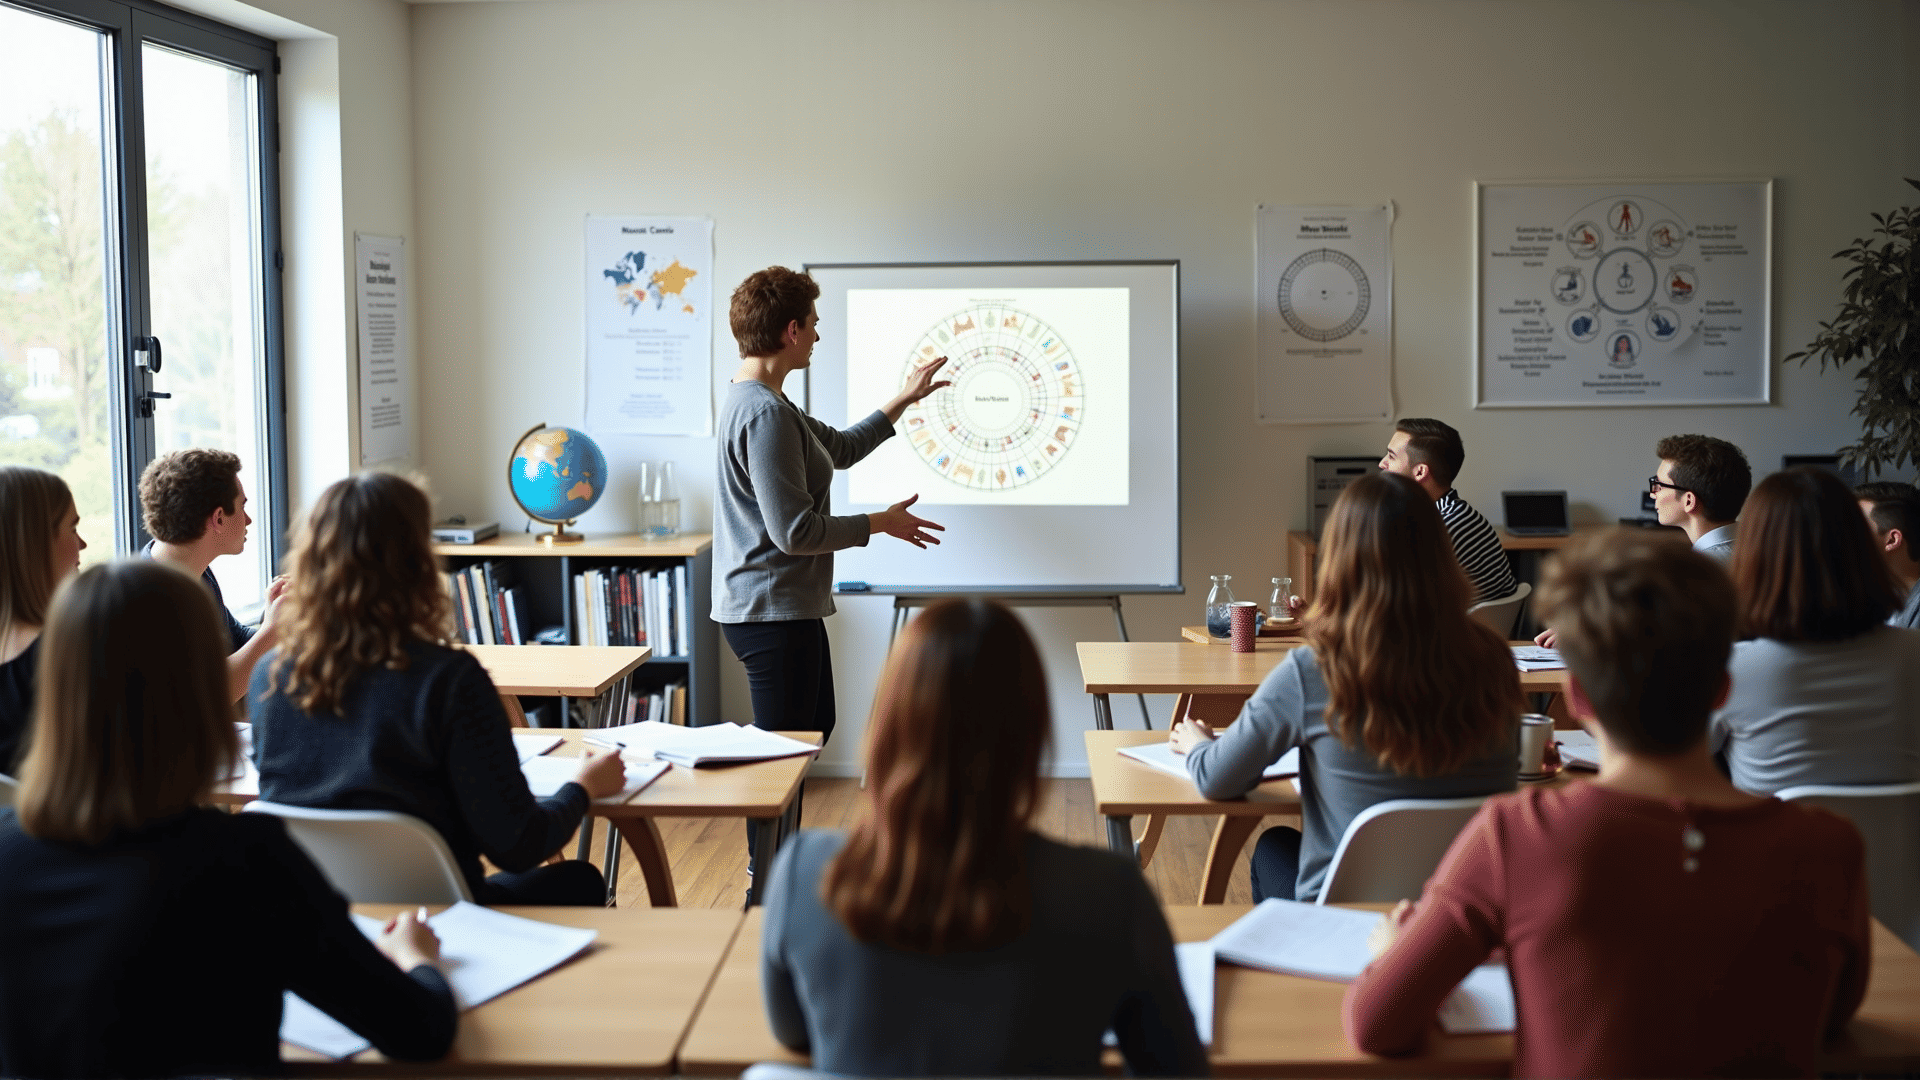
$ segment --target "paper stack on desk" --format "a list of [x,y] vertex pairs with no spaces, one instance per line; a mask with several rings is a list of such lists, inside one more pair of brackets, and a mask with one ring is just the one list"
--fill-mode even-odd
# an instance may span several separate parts
[[1563,669],[1567,666],[1557,650],[1537,646],[1517,645],[1512,647],[1517,667],[1522,671],[1533,671]]
[[588,739],[651,754],[657,758],[690,768],[698,765],[765,760],[819,752],[817,746],[758,728],[724,722],[700,727],[689,727],[653,721],[593,730]]
[[[1212,938],[1219,960],[1325,981],[1349,982],[1358,977],[1373,960],[1366,938],[1382,916],[1372,912],[1274,899],[1266,900]],[[1451,1034],[1507,1032],[1513,1030],[1515,1013],[1509,976],[1504,964],[1477,966],[1443,1002],[1438,1015],[1443,1028]]]
[[[431,917],[427,923],[441,939],[441,968],[461,1010],[468,1010],[549,972],[587,949],[597,937],[597,931],[556,925],[518,917],[463,901]],[[371,1048],[371,1043],[288,990],[284,1000],[280,1039],[339,1060]],[[351,918],[370,940],[376,940],[383,926],[379,921],[356,913]]]
[[[1119,754],[1168,774],[1191,779],[1185,755],[1175,752],[1167,741],[1118,748]],[[1287,751],[1280,759],[1266,768],[1261,775],[1263,781],[1295,776],[1299,774],[1299,751],[1297,747]]]
[[1600,769],[1600,755],[1597,742],[1591,734],[1585,731],[1556,731],[1553,736],[1560,749],[1563,764],[1569,767],[1596,770]]
[[[536,756],[521,762],[521,770],[526,777],[532,794],[538,799],[555,795],[563,785],[574,780],[582,760],[577,757]],[[595,801],[601,803],[620,803],[641,790],[668,770],[669,764],[665,761],[625,759],[625,784],[621,792]]]
[[519,759],[523,763],[533,758],[546,753],[563,742],[562,736],[533,733],[516,733],[512,735]]

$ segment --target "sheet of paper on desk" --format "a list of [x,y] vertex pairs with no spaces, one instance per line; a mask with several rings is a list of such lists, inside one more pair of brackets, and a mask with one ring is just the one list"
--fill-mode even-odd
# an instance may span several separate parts
[[[291,991],[285,991],[283,998],[283,1017],[279,1034],[281,1040],[336,1059],[343,1059],[372,1048],[370,1042]],[[352,914],[352,918],[357,928],[371,940],[376,940],[383,926],[379,921],[364,915]]]
[[685,767],[694,767],[700,764],[766,760],[819,752],[819,747],[754,727],[725,723],[694,727],[649,721],[593,731],[592,738],[615,743]]
[[1523,671],[1532,671],[1563,669],[1567,666],[1557,650],[1532,645],[1517,645],[1512,647],[1517,667]]
[[1501,964],[1477,966],[1443,1002],[1439,1011],[1439,1019],[1445,1031],[1451,1034],[1505,1033],[1514,1030],[1516,1017],[1515,1005],[1508,968]]
[[[1203,1046],[1211,1046],[1213,1040],[1216,956],[1211,941],[1175,943],[1176,962],[1180,981],[1196,1025],[1197,1033]],[[1103,1044],[1110,1047],[1119,1045],[1115,1033],[1110,1029],[1103,1035]]]
[[546,753],[564,741],[560,736],[541,734],[525,734],[517,733],[512,736],[520,761],[524,762]]
[[[1185,755],[1175,752],[1167,741],[1118,748],[1119,754],[1166,773],[1187,779],[1191,779]],[[1299,752],[1297,747],[1289,750],[1262,772],[1263,781],[1295,776],[1299,773]]]
[[[536,756],[523,761],[520,767],[535,798],[550,797],[577,775],[581,759],[577,757]],[[595,801],[603,804],[621,802],[641,790],[668,770],[669,764],[664,761],[627,758],[625,764],[625,785],[620,793]]]
[[1569,766],[1594,770],[1598,770],[1600,766],[1600,755],[1597,742],[1588,731],[1555,731],[1554,738],[1560,749],[1563,763]]

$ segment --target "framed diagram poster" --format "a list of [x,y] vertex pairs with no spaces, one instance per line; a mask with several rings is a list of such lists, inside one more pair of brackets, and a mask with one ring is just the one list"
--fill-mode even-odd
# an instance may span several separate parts
[[1476,185],[1476,407],[1609,406],[1768,404],[1771,390],[1770,309],[1771,181],[1663,183],[1482,183]]

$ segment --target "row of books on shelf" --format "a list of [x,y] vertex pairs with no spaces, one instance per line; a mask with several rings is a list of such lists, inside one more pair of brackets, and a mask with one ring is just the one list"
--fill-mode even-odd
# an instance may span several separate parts
[[573,577],[576,642],[582,645],[650,645],[655,656],[682,656],[688,654],[692,637],[689,576],[685,564],[659,569],[628,567],[606,567],[583,570]]
[[654,721],[683,726],[687,725],[687,683],[683,678],[661,685],[650,687],[630,686],[614,701],[608,726]]
[[457,636],[468,644],[491,645],[520,645],[529,643],[530,637],[526,630],[525,596],[519,588],[508,585],[503,579],[504,570],[497,562],[483,562],[442,575],[453,603]]

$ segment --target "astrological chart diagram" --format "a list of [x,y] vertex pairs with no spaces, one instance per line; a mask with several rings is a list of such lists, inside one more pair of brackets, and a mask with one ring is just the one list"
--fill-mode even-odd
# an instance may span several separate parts
[[1306,339],[1322,343],[1337,341],[1351,334],[1363,324],[1371,303],[1371,287],[1367,276],[1358,262],[1343,252],[1327,248],[1318,248],[1306,252],[1294,259],[1281,276],[1277,292],[1277,303],[1283,319],[1295,333]]
[[939,377],[954,384],[908,407],[901,420],[915,456],[946,481],[970,489],[1007,490],[1033,483],[1060,465],[1078,439],[1084,419],[1085,391],[1082,369],[1062,336],[1043,319],[1009,305],[983,303],[966,306],[941,319],[924,333],[907,359],[906,374],[943,355],[949,358]]
[[1573,261],[1559,264],[1552,272],[1550,294],[1565,310],[1561,322],[1571,341],[1598,351],[1610,368],[1626,371],[1679,343],[1699,320],[1689,315],[1699,282],[1698,270],[1684,259],[1693,233],[1680,215],[1654,200],[1636,196],[1619,196],[1594,201],[1569,217],[1562,228],[1565,255]]

